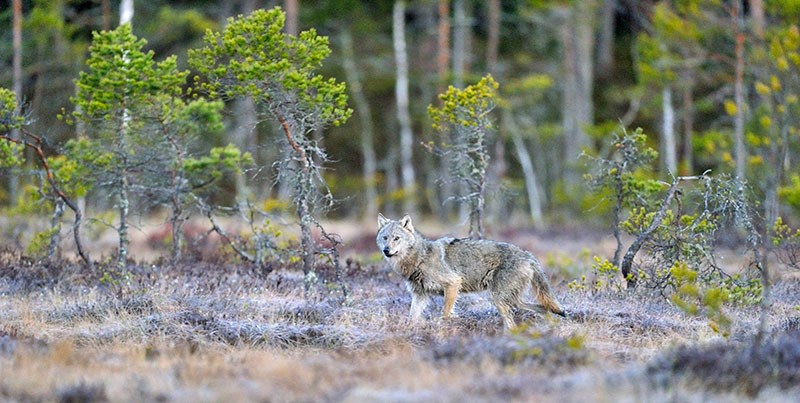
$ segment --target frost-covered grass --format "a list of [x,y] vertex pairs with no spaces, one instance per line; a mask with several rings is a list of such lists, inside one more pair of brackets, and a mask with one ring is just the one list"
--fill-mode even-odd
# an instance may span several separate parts
[[571,291],[565,286],[577,269],[550,269],[555,292],[570,314],[568,318],[518,313],[517,321],[524,324],[518,332],[503,333],[501,320],[485,294],[462,294],[456,305],[457,318],[439,320],[440,299],[428,310],[425,323],[413,324],[405,319],[410,301],[401,279],[380,264],[359,263],[359,251],[344,276],[350,297],[345,301],[329,270],[321,270],[322,283],[312,295],[304,295],[301,272],[283,268],[267,274],[241,264],[200,261],[169,265],[130,266],[131,280],[114,287],[100,284],[101,274],[70,263],[49,266],[30,262],[8,253],[0,257],[0,401],[480,401],[742,401],[791,401],[800,389],[800,281],[787,276],[775,285],[766,338],[761,347],[751,345],[759,322],[758,307],[729,306],[726,311],[734,321],[729,338],[718,336],[705,318],[689,316],[662,299],[627,293],[596,293]]

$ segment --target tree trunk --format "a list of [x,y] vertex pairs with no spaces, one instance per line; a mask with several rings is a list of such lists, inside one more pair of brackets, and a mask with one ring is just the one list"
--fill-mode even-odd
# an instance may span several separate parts
[[134,5],[133,0],[122,0],[120,4],[120,25],[128,23],[132,24],[132,20],[134,15]]
[[[234,144],[241,150],[246,151],[251,151],[257,159],[259,154],[255,152],[257,145],[256,137],[257,115],[256,106],[254,100],[249,96],[236,99],[232,101],[233,117],[233,124],[231,136]],[[240,173],[235,176],[236,199],[240,203],[244,203],[248,198],[252,197],[253,193],[249,187],[244,173]],[[288,198],[290,185],[281,181],[278,185],[278,189],[279,197],[284,197]]]
[[110,0],[101,0],[101,26],[103,30],[111,30],[112,16],[111,14],[112,12]]
[[62,225],[61,222],[64,212],[65,202],[58,197],[54,202],[54,209],[51,218],[51,232],[47,253],[47,257],[50,262],[55,262],[59,257],[59,246],[61,239],[61,229]]
[[764,7],[763,0],[749,0],[750,15],[752,20],[753,31],[757,38],[762,39],[764,35],[764,29],[766,24],[765,13]]
[[462,88],[464,85],[464,78],[467,56],[467,15],[466,11],[465,0],[454,0],[453,6],[454,10],[453,43],[452,61],[453,79],[453,85],[457,88]]
[[661,161],[662,171],[667,172],[672,175],[677,175],[677,161],[676,150],[675,127],[675,116],[674,107],[672,103],[672,89],[668,83],[662,90],[662,121],[661,146]]
[[576,188],[579,184],[580,178],[576,165],[577,158],[583,147],[589,146],[589,137],[584,126],[593,124],[593,103],[592,99],[593,87],[593,53],[594,41],[593,18],[595,6],[595,0],[574,2],[571,8],[562,13],[564,21],[561,25],[561,33],[564,67],[562,124],[564,131],[564,159],[566,163],[564,171],[564,181],[568,190]]
[[[13,113],[17,116],[21,115],[21,106],[23,98],[22,78],[22,21],[23,17],[22,12],[22,0],[13,0],[12,44],[13,50],[12,64],[13,86],[13,91],[18,101],[17,108]],[[9,176],[9,199],[11,207],[16,206],[19,183],[18,176],[14,174]],[[12,139],[18,140],[21,138],[19,129],[13,129],[10,134]]]
[[342,63],[349,89],[352,95],[361,126],[361,148],[363,159],[362,171],[365,191],[365,210],[364,215],[368,220],[373,219],[377,216],[378,212],[376,181],[376,157],[373,143],[374,133],[374,126],[371,114],[371,108],[363,90],[360,72],[356,65],[351,32],[346,28],[342,28],[340,35],[343,59]]
[[297,36],[299,32],[299,20],[298,16],[299,12],[299,0],[284,0],[285,24],[285,32],[290,35]]
[[[119,247],[117,264],[120,272],[124,273],[126,270],[129,242],[128,233],[128,218],[130,206],[130,186],[127,167],[128,162],[125,157],[121,163],[123,168],[121,174],[119,186],[119,192],[118,209],[120,222],[117,229],[119,238]],[[131,24],[134,14],[134,7],[133,0],[122,0],[120,7],[120,25]],[[125,145],[129,121],[130,119],[127,109],[123,109],[123,114],[119,135],[121,140],[119,148],[124,153],[128,152]]]
[[539,182],[535,171],[530,153],[529,153],[521,134],[521,130],[516,123],[511,112],[504,108],[503,113],[503,119],[511,136],[517,156],[523,171],[526,191],[528,200],[529,212],[532,222],[535,227],[542,227],[543,223],[542,200]]
[[449,69],[450,57],[450,29],[449,0],[438,0],[438,15],[437,52],[437,71],[439,78],[437,94],[443,93],[447,82],[447,78]]
[[118,205],[119,219],[120,221],[117,229],[119,240],[119,247],[117,264],[120,272],[124,272],[126,269],[129,243],[128,232],[128,225],[127,221],[129,213],[130,205],[129,197],[130,187],[127,176],[127,171],[123,170],[120,184]]
[[739,2],[737,0],[733,6],[732,17],[732,21],[735,27],[735,56],[734,99],[736,110],[734,118],[734,132],[735,158],[736,166],[735,171],[737,178],[744,181],[746,172],[746,151],[744,142],[745,120],[744,115],[745,111],[744,86],[744,49],[745,35],[741,30]]
[[614,66],[614,19],[617,0],[601,0],[602,4],[597,50],[597,63],[596,70],[598,75],[607,76],[611,73]]
[[488,35],[486,47],[486,57],[487,69],[490,74],[497,75],[498,63],[501,17],[501,4],[500,0],[490,0],[487,2],[488,14],[488,25],[487,27]]
[[415,177],[413,162],[413,136],[409,108],[409,76],[405,32],[405,1],[398,0],[394,2],[393,13],[393,41],[397,75],[396,82],[396,96],[398,119],[400,130],[400,157],[404,207],[407,214],[414,214],[416,206],[414,193]]
[[637,237],[628,248],[622,260],[621,267],[621,272],[627,283],[628,288],[635,288],[637,284],[637,273],[632,271],[633,260],[638,252],[651,235],[661,224],[671,202],[677,191],[678,185],[683,178],[677,176],[673,181],[665,196],[659,209],[653,217],[650,225],[641,233]]
[[690,175],[694,173],[693,158],[693,136],[694,114],[693,96],[691,82],[688,76],[684,80],[682,109],[683,121],[683,144],[681,156],[682,164],[685,174]]

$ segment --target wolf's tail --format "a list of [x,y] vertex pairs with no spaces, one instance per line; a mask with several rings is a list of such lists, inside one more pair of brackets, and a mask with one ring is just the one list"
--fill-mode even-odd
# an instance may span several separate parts
[[551,291],[549,283],[541,266],[538,260],[534,259],[531,264],[533,270],[532,285],[533,290],[536,294],[538,300],[542,307],[553,313],[566,317],[565,311],[554,297]]

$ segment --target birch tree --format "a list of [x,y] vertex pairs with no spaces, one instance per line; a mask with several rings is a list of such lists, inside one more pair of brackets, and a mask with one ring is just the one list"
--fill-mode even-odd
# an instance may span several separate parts
[[365,209],[364,216],[371,220],[378,214],[378,210],[376,182],[377,164],[373,141],[374,135],[374,125],[372,117],[372,111],[364,93],[360,70],[356,63],[356,59],[352,37],[349,28],[343,27],[339,35],[342,49],[342,64],[360,123],[360,142],[363,159],[362,170],[364,185]]
[[593,54],[595,39],[594,29],[597,0],[586,0],[584,1],[571,1],[569,7],[561,7],[559,11],[561,24],[560,32],[562,48],[563,70],[562,90],[563,94],[562,124],[564,135],[564,159],[567,163],[564,174],[564,181],[568,188],[573,188],[578,185],[580,177],[577,172],[576,160],[582,148],[588,145],[590,139],[585,127],[592,124],[594,120],[593,93],[594,71]]
[[[12,30],[12,45],[13,51],[12,64],[13,86],[13,91],[18,99],[22,99],[22,80],[23,82],[22,72],[22,0],[12,0],[13,15]],[[16,198],[19,185],[18,175],[11,175],[9,179],[9,196],[12,206],[16,203]],[[13,126],[10,135],[13,139],[20,140],[20,128]],[[18,116],[20,111],[19,105],[15,102],[16,108],[15,112]]]
[[396,0],[393,7],[393,25],[392,32],[394,53],[396,69],[396,79],[395,92],[397,112],[397,119],[399,124],[400,146],[400,160],[404,207],[407,213],[414,214],[416,207],[414,194],[415,176],[413,161],[413,135],[409,107],[409,72],[405,25],[405,17],[406,3],[402,0]]

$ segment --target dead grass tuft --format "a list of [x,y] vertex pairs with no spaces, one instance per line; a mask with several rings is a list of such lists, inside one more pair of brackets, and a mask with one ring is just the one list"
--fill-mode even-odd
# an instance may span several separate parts
[[665,383],[676,375],[688,378],[699,387],[708,388],[719,391],[735,390],[754,399],[766,386],[775,385],[782,389],[796,388],[800,381],[800,332],[781,332],[757,345],[751,342],[746,344],[716,343],[704,346],[683,346],[653,361],[648,367],[649,374],[655,381]]

